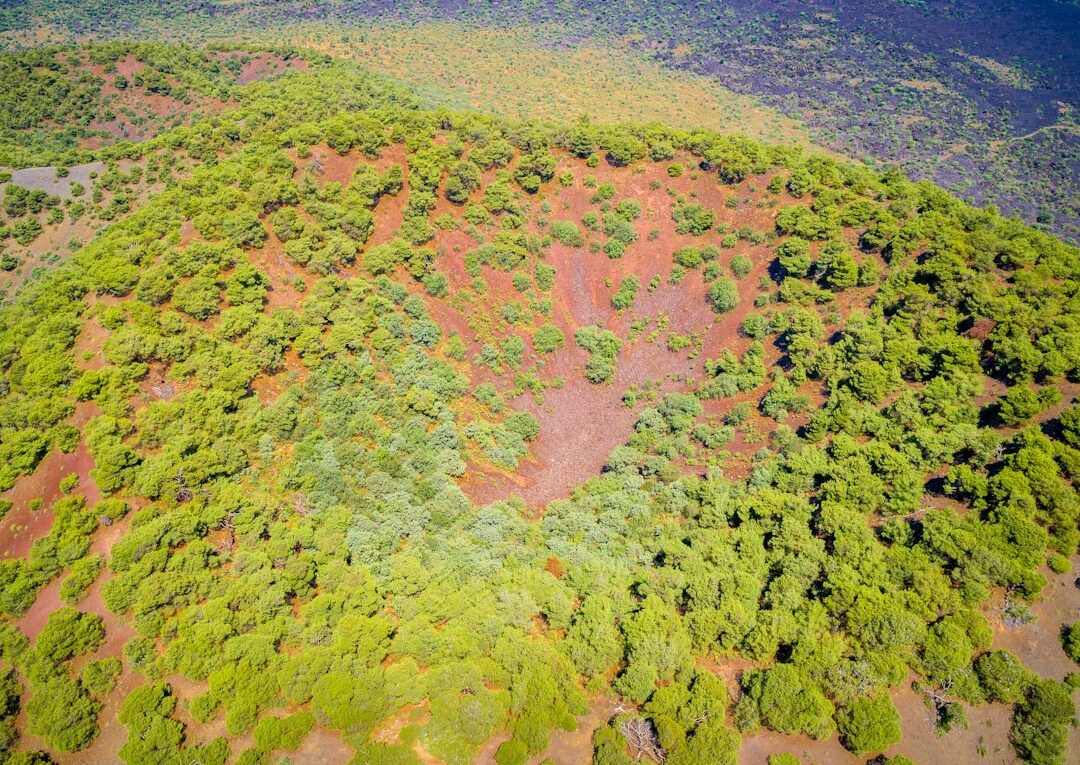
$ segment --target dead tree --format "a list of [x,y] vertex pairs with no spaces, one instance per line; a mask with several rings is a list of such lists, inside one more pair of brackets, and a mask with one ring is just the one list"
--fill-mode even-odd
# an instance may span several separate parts
[[1004,595],[1003,612],[1003,622],[1006,627],[1011,628],[1022,626],[1033,620],[1026,604],[1021,602],[1017,602],[1013,597],[1014,592],[1019,588],[1015,585],[1011,585],[1006,588]]
[[192,500],[192,494],[186,482],[183,468],[180,468],[174,478],[176,485],[175,498],[177,502],[186,502]]
[[218,525],[219,528],[228,532],[228,536],[226,542],[226,549],[231,551],[235,543],[235,524],[234,520],[235,510],[230,510]]
[[659,743],[656,731],[651,722],[641,717],[631,717],[624,721],[620,727],[620,731],[626,741],[629,751],[635,759],[640,760],[643,756],[651,759],[658,763],[663,763],[666,758],[666,754]]
[[953,685],[952,678],[934,684],[918,682],[912,685],[915,691],[923,695],[933,711],[932,722],[936,727],[952,702],[946,697]]

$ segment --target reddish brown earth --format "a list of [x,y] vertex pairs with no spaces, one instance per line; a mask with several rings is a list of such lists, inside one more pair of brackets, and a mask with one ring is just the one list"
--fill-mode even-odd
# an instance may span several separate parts
[[316,725],[304,739],[296,750],[288,753],[288,759],[295,765],[325,765],[329,763],[348,763],[352,761],[355,755],[353,749],[345,743],[339,731],[331,730]]
[[[934,734],[932,716],[921,697],[906,685],[893,691],[892,696],[900,714],[903,739],[885,752],[889,756],[904,755],[919,763],[950,763],[954,765],[1015,765],[1019,763],[1008,741],[1008,733],[1011,722],[1011,708],[1001,704],[984,705],[967,710],[969,725],[968,730],[954,731],[940,738]],[[856,756],[844,749],[836,735],[820,742],[803,735],[794,736],[763,730],[753,735],[743,737],[739,758],[740,765],[765,765],[768,756],[785,752],[796,755],[804,762],[832,765],[865,765],[869,756]]]
[[557,730],[552,733],[550,742],[546,750],[540,754],[532,757],[527,761],[527,765],[539,765],[545,760],[549,759],[559,765],[585,765],[592,761],[593,745],[593,737],[598,729],[602,728],[614,716],[627,710],[614,700],[606,697],[597,697],[591,700],[588,713],[577,718],[577,730],[570,732]]
[[[85,445],[81,443],[73,453],[66,454],[54,449],[43,459],[34,473],[19,480],[14,487],[0,496],[14,503],[11,509],[0,523],[0,558],[26,557],[34,540],[47,534],[52,527],[53,517],[50,506],[63,495],[58,484],[63,478],[72,473],[78,474],[80,479],[76,492],[84,495],[89,506],[100,500],[100,496],[89,474],[94,465]],[[34,512],[28,505],[34,499],[43,499],[42,508]]]
[[135,74],[144,71],[146,68],[144,63],[138,60],[130,54],[123,59],[116,62],[117,73],[129,78]]
[[[768,178],[755,178],[735,188],[718,185],[711,176],[668,178],[664,164],[647,165],[644,174],[629,168],[587,168],[582,161],[561,154],[556,174],[570,170],[578,181],[569,189],[550,183],[544,196],[553,208],[547,217],[579,223],[584,212],[600,209],[589,200],[596,190],[582,185],[581,179],[592,173],[600,184],[611,182],[617,189],[611,205],[625,198],[636,198],[645,210],[634,225],[640,237],[619,260],[553,242],[543,260],[556,268],[553,322],[566,334],[568,346],[545,359],[545,376],[564,378],[564,387],[545,391],[542,404],[525,395],[513,401],[513,407],[534,412],[542,428],[529,456],[512,474],[478,463],[461,485],[475,503],[520,495],[530,507],[540,508],[600,472],[612,448],[624,442],[640,410],[622,407],[622,394],[632,386],[656,382],[662,392],[688,389],[684,381],[702,378],[702,363],[727,347],[740,355],[751,343],[737,334],[738,326],[750,311],[773,256],[770,245],[740,240],[734,248],[721,249],[720,263],[726,266],[734,255],[747,256],[754,265],[750,274],[738,282],[741,303],[733,312],[717,316],[708,305],[700,269],[691,270],[678,286],[667,283],[676,250],[686,246],[719,246],[723,234],[715,230],[702,237],[676,233],[671,214],[674,201],[667,189],[718,211],[718,226],[733,230],[746,227],[765,232],[773,230],[775,210],[759,207]],[[632,320],[646,316],[655,320],[640,339],[623,347],[613,384],[592,385],[582,376],[587,354],[572,344],[575,329],[597,323],[626,339]],[[462,231],[439,232],[435,243],[442,256],[436,265],[448,275],[455,289],[471,283],[464,270],[464,254],[476,245]],[[431,312],[445,329],[453,329],[465,339],[471,356],[482,344],[468,328],[468,317],[441,300],[428,300]],[[494,316],[496,306],[518,296],[506,274],[485,267],[483,275],[489,286],[484,302]],[[609,300],[623,278],[632,274],[642,283],[633,307],[617,316]],[[691,361],[691,348],[673,354],[665,345],[669,333],[685,335],[704,332],[704,349]],[[719,417],[741,399],[756,404],[763,390],[732,399],[706,403],[708,417]],[[868,305],[869,293],[855,290],[838,308],[841,317]],[[509,375],[496,378],[487,370],[468,370],[474,383],[489,381],[504,391],[513,386]],[[762,442],[746,443],[741,434],[727,450],[738,455],[756,452]],[[645,340],[661,313],[671,319],[668,328],[652,344]],[[773,421],[755,417],[754,423],[767,433],[776,427]],[[767,366],[779,359],[779,350],[767,347]],[[441,199],[435,215],[457,209]],[[655,275],[663,280],[654,293],[646,288]],[[529,352],[522,366],[527,369],[540,357]],[[724,205],[733,195],[740,201],[737,210]],[[730,473],[737,478],[741,470],[737,457]],[[655,228],[660,234],[650,241],[647,234]],[[794,418],[787,424],[795,426],[806,420]]]
[[119,749],[127,742],[127,729],[117,718],[122,701],[132,690],[145,684],[146,680],[140,675],[126,671],[120,677],[116,688],[102,700],[104,706],[98,718],[100,733],[88,748],[75,753],[67,754],[56,761],[68,765],[124,765],[118,755]]
[[[3,557],[25,556],[34,540],[48,533],[54,518],[48,508],[60,496],[59,481],[73,472],[79,475],[79,483],[74,493],[84,496],[89,507],[100,501],[101,495],[90,474],[94,464],[84,442],[80,442],[76,450],[69,455],[52,450],[33,474],[22,478],[4,497],[16,502],[0,529],[0,538],[4,546]],[[100,763],[120,763],[117,753],[126,740],[127,733],[116,717],[123,700],[132,689],[143,682],[142,678],[130,672],[123,672],[114,691],[102,698],[103,708],[99,716],[100,733],[86,750],[65,755],[56,761],[76,765],[96,765]],[[112,574],[106,569],[89,588],[86,594],[76,605],[79,610],[101,616],[105,629],[105,640],[94,653],[76,658],[70,669],[77,674],[90,660],[122,656],[123,646],[136,632],[123,618],[108,610],[102,597],[102,588]],[[60,589],[68,572],[63,572],[42,589],[25,615],[16,621],[16,625],[30,640],[35,640],[52,612],[67,605],[60,597]],[[101,361],[99,350],[105,334],[99,324],[91,321],[77,339],[75,350],[78,360],[86,368],[98,368]],[[99,526],[92,539],[90,553],[107,558],[112,546],[127,530],[129,523],[126,518],[107,526]],[[31,695],[26,689],[19,724],[22,734],[20,747],[31,751],[46,748],[42,740],[26,732],[26,703]],[[94,403],[78,403],[69,421],[80,428],[100,412]],[[34,498],[44,498],[44,509],[32,514],[26,504]],[[17,533],[11,533],[11,524],[19,524],[19,518],[29,518],[33,523]],[[89,360],[83,361],[83,353],[93,354]]]
[[[175,90],[187,93],[183,100],[170,95],[149,92],[146,88],[135,85],[131,78],[147,69],[147,65],[132,54],[115,62],[115,71],[106,71],[105,65],[93,63],[84,57],[76,62],[69,75],[73,80],[85,77],[101,82],[95,97],[101,102],[94,119],[82,126],[93,134],[79,139],[82,148],[95,149],[119,141],[141,141],[177,124],[186,123],[196,114],[215,114],[235,105],[235,101],[212,98],[184,85],[179,78],[167,73],[164,78]],[[309,68],[310,62],[301,58],[287,58],[272,52],[221,51],[214,54],[217,59],[241,62],[234,82],[240,85],[276,77],[290,71],[302,71]],[[66,67],[73,54],[69,51],[56,54],[57,61]],[[129,85],[121,90],[114,82],[118,75],[128,79]],[[67,127],[63,124],[46,124],[42,127]]]
[[[739,284],[741,303],[733,312],[718,317],[707,305],[701,269],[691,270],[679,286],[667,283],[676,250],[687,245],[719,247],[724,231],[748,228],[767,233],[774,229],[775,208],[765,204],[768,177],[753,178],[735,187],[719,185],[711,175],[689,171],[672,180],[661,163],[638,168],[587,167],[583,161],[561,153],[556,173],[571,171],[577,180],[569,189],[552,182],[536,197],[520,196],[519,203],[528,210],[527,232],[544,235],[534,219],[573,220],[592,239],[580,223],[585,211],[601,209],[589,200],[596,191],[581,182],[589,174],[616,187],[612,205],[625,198],[636,198],[645,209],[634,225],[640,237],[620,260],[553,242],[542,259],[556,268],[553,321],[567,337],[567,346],[546,358],[527,350],[521,369],[543,364],[543,379],[561,378],[564,385],[547,389],[539,400],[528,393],[511,401],[511,407],[536,414],[542,429],[529,454],[512,473],[475,456],[461,485],[476,504],[519,495],[535,511],[600,472],[612,448],[624,442],[644,403],[632,409],[621,406],[623,393],[633,386],[654,385],[653,403],[664,392],[690,389],[690,383],[702,376],[702,363],[727,347],[740,355],[750,344],[736,329],[751,309],[773,257],[771,244],[741,240],[732,248],[721,248],[720,263],[726,267],[734,255],[748,256],[754,267]],[[380,199],[367,249],[395,238],[409,190],[405,149],[396,143],[374,160],[354,151],[341,155],[321,144],[296,161],[295,181],[311,174],[319,188],[332,181],[346,187],[360,164],[371,164],[380,171],[395,163],[407,172],[401,193]],[[499,326],[501,305],[521,299],[508,274],[484,266],[485,295],[462,308],[452,299],[423,298],[446,335],[457,333],[465,342],[469,359],[491,338],[486,327]],[[624,346],[612,384],[592,385],[582,376],[587,354],[572,343],[575,329],[596,322],[626,339],[632,321],[642,316],[654,320],[639,339]],[[304,295],[293,286],[300,280],[309,286],[314,278],[284,258],[281,244],[272,234],[265,246],[249,256],[271,279],[268,309],[298,303]],[[465,273],[464,255],[478,245],[462,230],[438,231],[430,245],[439,254],[435,266],[447,275],[454,291],[471,286],[472,278]],[[727,448],[727,472],[736,479],[748,473],[750,456],[765,444],[776,423],[755,413]],[[702,237],[676,233],[671,214],[676,194],[718,211],[718,228]],[[451,362],[475,384],[490,382],[505,394],[513,385],[513,376],[463,362]],[[619,315],[611,309],[610,298],[623,278],[633,273],[642,284],[633,307]],[[706,404],[706,420],[717,421],[734,405],[744,401],[756,407],[763,389]],[[869,305],[869,290],[851,290],[835,302],[838,320]],[[673,353],[665,345],[669,334],[702,335],[702,349],[691,359],[692,348]],[[440,196],[432,218],[448,213],[460,221],[462,208]],[[283,387],[259,380],[254,385],[265,401]],[[645,340],[663,314],[669,325],[652,343]],[[782,355],[776,347],[766,346],[766,366],[772,366]],[[817,405],[823,400],[822,391],[809,383],[804,390]],[[786,424],[798,428],[809,414],[790,417]],[[650,294],[646,287],[654,276],[661,277],[660,287]],[[345,275],[363,274],[360,264],[346,270]],[[545,199],[553,210],[546,214],[537,209]],[[496,170],[484,173],[484,184],[495,180]],[[724,203],[733,198],[738,202],[734,210]],[[795,200],[780,194],[781,205]],[[679,157],[692,169],[690,157]]]
[[[290,70],[303,71],[309,68],[309,62],[303,59],[286,59],[279,55],[268,52],[260,52],[251,56],[245,64],[236,80],[237,84],[242,85],[278,76]],[[235,58],[241,55],[237,52],[228,52],[223,56]]]
[[1080,588],[1076,587],[1077,573],[1080,568],[1080,554],[1072,557],[1072,570],[1063,574],[1056,574],[1045,568],[1041,572],[1048,580],[1039,600],[1031,604],[1029,611],[1034,620],[1020,627],[1008,627],[1003,624],[1004,592],[996,592],[986,607],[986,614],[994,633],[993,649],[1006,649],[1014,653],[1026,667],[1045,677],[1061,681],[1067,674],[1078,671],[1077,665],[1070,660],[1063,650],[1060,639],[1062,628],[1080,619]]

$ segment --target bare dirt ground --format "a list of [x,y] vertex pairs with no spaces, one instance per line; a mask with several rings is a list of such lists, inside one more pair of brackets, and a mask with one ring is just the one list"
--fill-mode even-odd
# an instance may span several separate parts
[[1009,650],[1015,654],[1026,667],[1045,677],[1061,681],[1071,672],[1077,671],[1077,667],[1064,652],[1060,639],[1062,628],[1080,619],[1080,588],[1076,585],[1080,554],[1072,557],[1072,570],[1058,575],[1045,568],[1042,572],[1047,578],[1047,584],[1038,600],[1032,603],[1029,610],[1032,621],[1020,627],[1008,627],[1003,622],[1004,592],[996,592],[986,608],[986,614],[994,633],[993,648]]
[[[544,260],[556,268],[553,321],[567,337],[567,347],[544,359],[544,376],[564,378],[564,387],[546,390],[541,404],[526,395],[514,400],[513,407],[533,412],[541,423],[540,437],[513,474],[477,464],[461,485],[475,502],[484,503],[514,495],[523,497],[530,507],[541,508],[601,470],[612,448],[624,442],[642,407],[623,408],[622,397],[627,388],[652,383],[662,392],[688,390],[688,383],[703,378],[702,363],[726,348],[740,355],[751,343],[737,332],[739,325],[754,308],[754,299],[773,259],[772,246],[741,239],[732,248],[719,247],[724,231],[748,228],[765,233],[774,230],[775,208],[764,207],[766,178],[752,178],[735,187],[719,185],[709,174],[697,174],[688,157],[678,157],[692,169],[677,178],[668,178],[664,164],[648,164],[643,173],[627,168],[587,168],[583,161],[562,154],[556,174],[571,170],[577,180],[570,189],[551,184],[546,193],[550,220],[570,220],[580,225],[583,213],[600,209],[591,199],[595,191],[580,182],[587,174],[616,188],[612,204],[629,197],[638,200],[645,209],[634,225],[639,237],[620,259],[553,242]],[[738,282],[740,303],[734,311],[719,316],[710,309],[700,269],[691,270],[679,285],[668,283],[675,252],[684,246],[720,248],[719,262],[726,267],[735,255],[747,256],[753,265],[750,273]],[[596,323],[627,339],[632,321],[646,316],[653,320],[645,335],[665,316],[669,327],[650,343],[645,336],[624,345],[612,384],[592,385],[582,375],[588,354],[574,346],[573,337],[577,328]],[[459,290],[472,280],[464,273],[464,253],[475,246],[462,232],[439,233],[435,242],[444,255],[437,264]],[[717,228],[702,237],[678,233],[671,213],[678,197],[718,211]],[[499,304],[516,296],[508,275],[485,267],[484,277],[490,287],[483,303],[493,316]],[[433,316],[469,340],[469,317],[442,301],[430,300]],[[632,308],[620,314],[611,308],[611,297],[624,277],[635,275],[642,285]],[[686,336],[701,334],[701,348],[694,359],[690,349],[672,353],[665,345],[670,333]],[[841,318],[868,304],[867,293],[855,291],[836,305]],[[491,381],[500,389],[508,388],[508,381],[473,368],[473,383]],[[760,448],[761,442],[744,443],[741,436],[728,450],[745,456]],[[734,399],[706,403],[709,414],[716,417],[733,405]],[[762,417],[754,422],[767,435],[777,424]],[[765,364],[773,364],[782,354],[769,345]],[[657,276],[661,285],[651,293],[646,287]],[[744,397],[756,407],[761,391]],[[540,359],[534,354],[526,356],[525,367]],[[454,207],[441,201],[437,214]],[[470,356],[481,343],[472,339]],[[781,194],[780,205],[794,200]],[[796,417],[787,424],[796,426],[802,422]],[[737,200],[734,208],[726,206],[729,199]],[[741,471],[733,464],[733,476]]]
[[[40,190],[63,199],[71,197],[71,188],[73,183],[78,183],[89,189],[93,183],[92,173],[101,174],[105,169],[105,164],[99,161],[70,167],[66,177],[57,176],[57,168],[52,166],[11,170],[11,183],[32,190]],[[0,199],[2,199],[2,187],[0,187]]]
[[[3,493],[3,498],[13,502],[13,506],[0,523],[0,557],[7,558],[26,557],[34,540],[46,535],[52,527],[53,517],[50,506],[62,496],[58,483],[71,472],[79,475],[79,488],[75,491],[84,495],[89,506],[101,499],[88,472],[95,466],[85,446],[81,443],[73,453],[66,454],[54,449],[42,461],[33,475],[25,476],[11,489]],[[35,511],[30,508],[30,502],[36,499],[43,500],[41,508]]]

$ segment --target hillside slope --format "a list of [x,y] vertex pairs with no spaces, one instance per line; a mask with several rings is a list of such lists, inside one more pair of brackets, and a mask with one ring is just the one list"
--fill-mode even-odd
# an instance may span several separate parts
[[[391,763],[728,763],[821,745],[832,761],[859,763],[878,753],[973,764],[990,744],[1004,761],[1063,763],[1069,754],[1077,646],[1027,615],[1076,611],[1076,589],[1064,585],[1078,548],[1080,250],[995,212],[970,207],[933,185],[735,136],[655,125],[558,124],[418,108],[412,94],[343,62],[326,62],[237,90],[235,105],[147,140],[89,154],[160,176],[163,156],[182,156],[185,167],[0,307],[0,486],[5,511],[0,568],[1,741],[12,762]],[[963,733],[967,718],[999,724]]]
[[[343,38],[383,73],[395,73],[460,103],[478,102],[511,117],[525,94],[539,110],[593,88],[580,107],[598,119],[619,120],[629,100],[607,86],[656,70],[659,76],[639,77],[638,99],[647,108],[667,107],[666,121],[679,122],[686,112],[723,113],[749,96],[755,103],[752,120],[767,114],[803,124],[816,144],[858,160],[898,164],[910,177],[929,178],[975,204],[996,204],[1006,212],[1075,242],[1080,236],[1080,78],[1080,47],[1077,43],[1080,9],[1074,1],[1037,0],[1021,3],[988,3],[975,0],[849,0],[841,6],[822,0],[731,0],[727,2],[550,0],[476,2],[356,0],[210,0],[198,3],[31,0],[0,11],[0,44],[21,45],[134,37],[198,43],[256,35],[275,43],[299,34],[335,44]],[[708,103],[720,88],[719,109],[698,108],[702,95],[674,98],[694,83]],[[489,67],[493,38],[504,42],[506,67]],[[460,45],[444,45],[448,29]]]

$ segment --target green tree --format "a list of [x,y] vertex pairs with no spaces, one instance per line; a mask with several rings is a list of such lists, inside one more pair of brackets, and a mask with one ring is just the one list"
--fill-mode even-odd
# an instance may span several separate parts
[[1080,621],[1076,621],[1062,629],[1062,645],[1067,655],[1075,662],[1080,664]]
[[901,731],[899,714],[888,695],[883,695],[876,697],[862,697],[854,699],[839,708],[836,715],[837,725],[841,741],[848,750],[858,755],[882,751],[901,739]]
[[796,237],[790,237],[777,248],[776,253],[781,267],[787,275],[795,277],[804,277],[809,273],[812,263],[809,252],[809,241]]
[[84,748],[89,745],[98,733],[97,717],[102,705],[86,694],[80,685],[63,674],[55,674],[31,683],[31,697],[27,705],[30,732],[43,738],[53,748],[62,752],[73,752]]
[[71,607],[63,607],[51,613],[36,642],[36,649],[39,654],[53,662],[60,663],[94,650],[101,644],[105,636],[103,621],[99,615],[83,613]]
[[828,286],[834,290],[844,290],[857,285],[859,274],[859,266],[846,248],[842,251],[832,256],[826,271],[825,279]]
[[538,327],[533,337],[533,347],[538,353],[549,354],[565,345],[565,337],[562,331],[558,327],[551,323],[546,323]]
[[989,700],[1012,704],[1023,701],[1030,686],[1035,679],[1034,675],[1024,667],[1016,656],[1007,651],[1001,650],[984,653],[973,663],[981,685]]
[[779,664],[768,670],[748,673],[744,681],[746,704],[754,704],[762,721],[771,728],[782,733],[792,734],[803,732],[817,739],[827,738],[835,729],[833,718],[833,706],[824,695],[818,686],[799,669],[789,664]]
[[1011,739],[1018,755],[1026,762],[1035,765],[1061,765],[1065,763],[1069,724],[1076,712],[1072,699],[1062,686],[1052,680],[1039,680],[1033,684],[1024,701],[1015,710],[1011,732]]
[[707,299],[713,310],[718,313],[726,313],[732,311],[738,305],[739,299],[737,286],[731,279],[721,278],[710,284],[707,290]]

